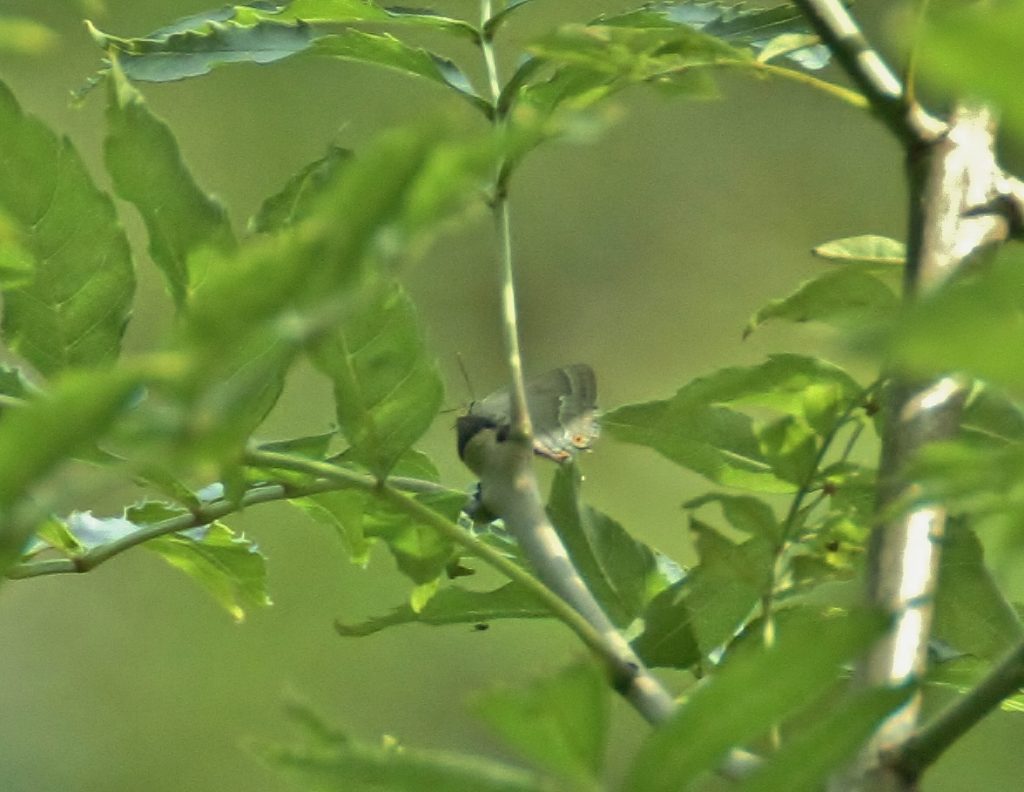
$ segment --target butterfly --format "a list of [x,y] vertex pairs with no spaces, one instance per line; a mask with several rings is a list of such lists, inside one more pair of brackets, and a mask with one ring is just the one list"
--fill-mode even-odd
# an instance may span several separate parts
[[[534,453],[557,462],[562,462],[570,458],[576,451],[590,449],[593,440],[599,435],[596,402],[597,390],[596,377],[592,368],[585,364],[574,364],[552,370],[526,382],[527,403],[534,430]],[[464,458],[465,447],[476,433],[485,428],[496,428],[499,441],[505,438],[511,426],[511,390],[506,387],[470,404],[468,414],[456,420],[459,457]]]

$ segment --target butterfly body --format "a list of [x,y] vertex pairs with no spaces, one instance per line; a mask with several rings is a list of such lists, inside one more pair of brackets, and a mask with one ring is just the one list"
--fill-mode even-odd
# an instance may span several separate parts
[[[585,364],[575,364],[552,370],[526,382],[527,404],[534,430],[534,453],[557,462],[566,461],[578,450],[587,450],[599,433],[596,402],[597,392],[596,377],[591,367]],[[470,405],[468,414],[457,420],[459,455],[463,458],[466,445],[477,432],[486,428],[495,428],[499,440],[504,439],[511,427],[512,399],[510,389],[501,389]]]

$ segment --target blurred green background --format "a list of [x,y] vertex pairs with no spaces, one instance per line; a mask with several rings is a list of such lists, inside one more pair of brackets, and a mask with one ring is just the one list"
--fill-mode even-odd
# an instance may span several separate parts
[[[13,792],[284,790],[288,785],[246,753],[244,740],[289,738],[281,701],[297,696],[361,738],[392,734],[411,745],[505,754],[465,706],[474,692],[500,682],[516,686],[583,653],[568,631],[554,624],[500,622],[487,631],[406,627],[363,639],[341,639],[331,629],[334,617],[355,621],[400,603],[408,589],[382,551],[366,571],[349,565],[336,538],[282,503],[256,508],[230,522],[255,537],[268,556],[273,606],[237,625],[191,581],[140,549],[85,575],[10,582],[0,592],[0,791]],[[534,154],[512,183],[513,215],[523,341],[529,371],[585,360],[599,372],[602,406],[666,396],[695,375],[719,366],[751,363],[780,348],[838,354],[835,338],[819,328],[764,329],[742,342],[740,332],[753,310],[819,270],[808,250],[822,241],[867,232],[902,238],[905,200],[899,150],[873,119],[801,86],[721,74],[722,101],[693,103],[637,89],[619,97],[616,123],[587,144],[555,143]],[[358,65],[308,61],[227,68],[185,83],[140,86],[153,110],[169,122],[200,185],[222,198],[239,230],[261,200],[334,140],[356,149],[379,129],[440,112],[478,124],[471,111],[437,88]],[[202,0],[0,1],[0,12],[34,17],[60,34],[54,47],[36,56],[0,52],[0,74],[27,110],[71,138],[102,185],[109,185],[102,168],[103,97],[100,92],[73,109],[67,98],[97,68],[100,55],[80,22],[86,14],[107,32],[135,36],[210,5]],[[448,383],[449,406],[469,400],[456,363],[462,354],[478,395],[502,384],[503,374],[490,223],[482,211],[436,243],[405,275]],[[691,557],[680,503],[708,487],[648,452],[605,442],[583,460],[587,498],[642,538],[684,562]],[[1010,789],[1017,778],[1021,718],[998,713],[965,739],[924,783],[925,790]],[[300,368],[262,434],[267,440],[326,430],[333,416],[326,383]],[[145,254],[145,236],[132,209],[120,204],[138,257],[141,284],[128,348],[144,349],[166,332],[169,301]],[[501,42],[506,73],[517,48],[557,21],[585,20],[631,3],[575,1],[532,5],[518,14]],[[138,494],[77,470],[59,481],[63,508],[113,513]],[[471,478],[454,457],[453,414],[442,415],[422,445],[452,485],[469,485]],[[619,704],[610,762],[614,775],[645,732],[636,715]],[[863,0],[856,8],[871,32],[880,29],[893,3]],[[445,3],[450,12],[476,15],[476,2]],[[479,73],[469,46],[451,53]]]

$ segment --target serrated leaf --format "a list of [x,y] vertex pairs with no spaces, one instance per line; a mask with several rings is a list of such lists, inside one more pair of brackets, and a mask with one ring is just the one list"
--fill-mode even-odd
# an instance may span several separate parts
[[333,145],[324,156],[306,165],[288,180],[281,191],[263,201],[258,211],[249,221],[249,229],[255,232],[273,232],[302,219],[308,215],[315,200],[327,184],[336,179],[340,169],[350,162],[352,154],[349,150]]
[[826,630],[818,620],[806,625],[793,625],[781,634],[775,648],[757,652],[728,664],[707,683],[697,687],[673,718],[652,734],[638,752],[626,777],[625,786],[633,792],[673,792],[686,788],[702,774],[713,770],[732,748],[746,744],[819,697],[839,679],[843,663],[855,657],[883,632],[884,619],[862,615],[829,619]]
[[[31,255],[32,279],[5,290],[2,330],[8,345],[48,376],[67,368],[109,362],[118,356],[123,332],[128,319],[135,283],[127,240],[117,219],[111,199],[96,188],[71,142],[59,138],[38,120],[23,114],[12,94],[0,83],[0,214],[11,224],[22,265]],[[0,261],[5,259],[3,239],[0,234]]]
[[372,473],[383,479],[397,461],[428,428],[441,405],[443,389],[436,365],[427,355],[413,305],[399,285],[392,281],[381,281],[370,285],[359,307],[349,312],[334,333],[318,346],[314,354],[315,363],[333,382],[339,427],[350,443],[349,458],[367,466]]
[[846,264],[857,264],[888,269],[895,266],[901,266],[905,263],[906,253],[905,246],[902,242],[878,235],[861,235],[827,242],[815,247],[812,252],[818,257]]
[[186,573],[204,588],[238,621],[244,620],[247,608],[268,606],[272,603],[267,592],[265,559],[254,543],[242,536],[236,535],[222,523],[214,523],[199,531],[170,534],[149,541],[143,546],[157,553],[168,563]]
[[650,598],[670,584],[661,573],[655,551],[632,537],[614,520],[580,502],[579,489],[582,477],[575,465],[562,465],[554,476],[547,511],[576,569],[612,621],[620,627],[626,627],[637,617]]
[[934,635],[960,652],[989,660],[997,660],[1007,651],[1024,639],[1024,628],[1018,615],[1002,594],[985,564],[982,546],[974,532],[961,519],[949,522],[943,545],[936,601]]
[[315,40],[309,50],[309,54],[327,56],[386,67],[408,75],[421,77],[454,90],[480,109],[489,112],[489,104],[476,93],[467,77],[458,66],[448,59],[424,49],[411,46],[388,34],[373,34],[351,29],[341,33],[324,36]]
[[[250,63],[267,64],[287,58],[306,50],[317,37],[315,30],[304,23],[259,22],[244,26],[230,21],[221,22],[210,20],[197,29],[187,29],[169,34],[158,32],[155,37],[127,39],[109,35],[89,24],[90,34],[99,46],[115,55],[126,76],[134,81],[155,82],[175,81],[206,74],[216,67],[230,63]],[[106,69],[81,91],[80,95],[106,76]]]
[[[370,33],[350,28],[332,34],[300,20],[293,23],[263,19],[249,20],[243,23],[231,19],[220,21],[206,19],[200,27],[144,38],[122,38],[110,35],[90,26],[90,31],[96,43],[111,54],[132,81],[167,82],[205,75],[215,68],[232,63],[268,64],[301,54],[326,56],[385,67],[408,75],[421,77],[454,90],[480,109],[489,112],[489,104],[479,96],[462,70],[450,60],[424,49],[410,45],[387,33]],[[109,74],[109,69],[104,69],[79,94],[83,94]]]
[[141,96],[125,78],[116,62],[112,67],[109,80],[107,119],[109,129],[104,148],[106,163],[119,196],[135,205],[146,224],[151,257],[163,273],[169,289],[179,307],[183,305],[196,282],[204,274],[190,269],[189,254],[200,248],[209,247],[226,252],[232,251],[236,244],[225,209],[197,186],[182,159],[178,145],[168,127],[149,112]]
[[780,319],[798,323],[816,321],[843,329],[853,323],[894,316],[901,301],[887,284],[867,272],[850,267],[828,272],[803,283],[791,294],[783,298],[770,301],[753,315],[743,333],[745,338],[766,321]]
[[774,355],[758,366],[725,368],[683,386],[672,399],[618,407],[602,416],[602,425],[610,436],[623,441],[649,446],[671,460],[718,483],[763,492],[790,492],[795,487],[773,471],[772,448],[763,445],[759,425],[752,417],[732,407],[757,406],[795,416],[821,433],[850,401],[859,398],[862,390],[843,370],[824,361],[797,355]]
[[472,591],[453,585],[440,589],[418,613],[409,604],[396,608],[387,614],[356,623],[335,622],[338,633],[346,637],[358,637],[370,635],[390,627],[413,623],[435,626],[444,626],[456,624],[477,624],[506,619],[543,618],[551,617],[551,612],[533,593],[513,582],[491,591]]
[[327,792],[340,789],[353,790],[386,788],[395,792],[422,792],[425,788],[438,792],[560,792],[560,785],[535,773],[475,756],[436,751],[427,751],[401,746],[392,738],[373,744],[351,739],[326,724],[305,707],[298,715],[305,730],[304,741],[292,745],[276,744],[251,745],[252,749],[268,764],[300,783],[303,789]]
[[573,665],[551,678],[538,680],[525,690],[496,690],[477,698],[474,709],[487,723],[523,756],[544,769],[566,779],[586,784],[595,784],[602,767],[610,712],[610,694],[604,674],[592,662]]

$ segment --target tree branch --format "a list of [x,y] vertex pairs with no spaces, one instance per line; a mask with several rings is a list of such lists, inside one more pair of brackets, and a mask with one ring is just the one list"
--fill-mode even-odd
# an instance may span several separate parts
[[943,123],[929,114],[917,103],[908,99],[903,86],[875,49],[870,46],[855,21],[839,0],[795,0],[795,4],[801,10],[823,42],[827,45],[835,58],[866,97],[874,111],[897,137],[905,143],[923,143],[936,138],[946,128]]
[[982,681],[940,713],[902,745],[889,760],[891,766],[911,784],[953,744],[964,734],[999,705],[1002,701],[1024,686],[1024,641],[1012,649],[986,676]]

